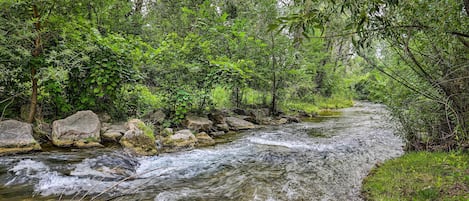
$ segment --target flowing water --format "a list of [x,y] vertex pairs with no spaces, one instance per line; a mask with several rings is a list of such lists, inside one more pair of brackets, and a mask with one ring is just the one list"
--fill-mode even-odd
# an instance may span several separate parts
[[375,164],[402,154],[402,141],[394,135],[394,130],[388,120],[385,108],[381,105],[366,103],[358,103],[355,107],[341,110],[339,115],[312,119],[306,122],[272,127],[248,131],[234,136],[230,142],[184,152],[163,154],[151,157],[131,157],[115,149],[54,151],[7,157],[0,157],[0,200],[153,200],[157,201],[162,200],[361,200],[360,195],[361,181]]

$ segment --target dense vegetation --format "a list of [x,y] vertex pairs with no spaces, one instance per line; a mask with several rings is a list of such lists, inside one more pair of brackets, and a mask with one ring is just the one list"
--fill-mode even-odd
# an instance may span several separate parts
[[[273,116],[281,112],[317,112],[319,108],[336,108],[350,105],[352,99],[364,99],[385,103],[398,123],[408,150],[452,150],[469,148],[469,0],[431,0],[425,1],[369,0],[340,1],[332,0],[136,0],[0,0],[0,119],[14,118],[32,122],[49,121],[63,117],[80,110],[89,109],[99,113],[108,113],[116,120],[143,116],[156,109],[163,109],[169,117],[164,126],[177,125],[189,113],[202,113],[218,108],[268,107]],[[365,186],[368,195],[379,199],[416,197],[433,200],[446,191],[459,200],[459,194],[449,192],[460,187],[467,193],[467,155],[450,153],[440,155],[412,154],[383,166],[384,170],[377,170]],[[386,186],[405,190],[399,195],[389,194],[393,189],[380,189]],[[404,173],[399,183],[388,184],[399,173]],[[406,177],[426,180],[405,181]],[[426,185],[428,180],[430,188],[414,185]],[[431,168],[422,169],[431,163]]]
[[350,105],[352,97],[350,90],[351,82],[343,82],[343,78],[350,78],[354,76],[350,70],[351,56],[346,54],[350,49],[350,41],[343,39],[316,39],[307,41],[301,46],[294,42],[288,33],[276,34],[267,27],[281,15],[295,9],[287,5],[279,5],[273,0],[253,1],[142,1],[122,1],[116,0],[96,1],[21,1],[3,0],[0,5],[2,12],[0,16],[1,72],[0,104],[3,118],[22,118],[28,121],[55,119],[68,115],[78,110],[89,109],[98,112],[107,112],[116,119],[124,119],[130,117],[140,117],[157,108],[165,109],[171,117],[171,123],[178,123],[188,112],[203,112],[214,108],[235,107],[269,107],[273,115],[281,111],[299,110],[317,111],[317,107],[334,107]]
[[55,119],[85,109],[109,113],[115,120],[142,116],[156,108],[164,108],[171,118],[171,124],[176,124],[190,112],[203,112],[216,108],[239,107],[269,107],[272,114],[301,110],[309,112],[317,111],[319,107],[338,107],[349,105],[354,97],[386,103],[399,122],[409,150],[446,150],[469,147],[469,32],[469,2],[463,0],[435,1],[360,0],[341,2],[330,0],[300,0],[288,1],[260,0],[215,0],[147,1],[143,0],[67,1],[44,0],[34,1],[1,0],[0,5],[0,100],[1,118],[21,118],[30,122]]
[[202,112],[215,108],[238,107],[269,107],[273,113],[303,110],[314,113],[320,107],[340,107],[350,104],[352,98],[362,98],[386,103],[400,123],[409,150],[446,150],[469,146],[469,38],[468,1],[433,1],[359,0],[339,3],[333,0],[259,1],[244,0],[152,1],[137,0],[133,1],[116,0],[94,1],[57,1],[51,0],[29,1],[1,0],[0,5],[0,98],[1,118],[21,118],[30,122],[55,119],[83,109],[109,113],[116,119],[142,116],[156,108],[164,108],[171,117],[171,123],[176,124],[189,112]]

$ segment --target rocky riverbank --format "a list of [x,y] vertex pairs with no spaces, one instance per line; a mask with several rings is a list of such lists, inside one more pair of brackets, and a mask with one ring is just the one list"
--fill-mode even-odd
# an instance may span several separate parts
[[269,116],[269,109],[253,109],[249,110],[236,109],[232,110],[215,110],[205,116],[188,115],[178,127],[165,127],[166,115],[162,110],[156,110],[140,119],[131,119],[126,122],[114,122],[105,114],[96,114],[92,111],[80,111],[66,118],[53,121],[52,125],[41,123],[35,126],[15,120],[0,121],[0,155],[22,153],[41,150],[40,143],[51,143],[57,147],[88,148],[99,148],[105,145],[119,145],[127,152],[137,155],[155,155],[159,153],[189,150],[197,147],[210,146],[216,143],[215,139],[231,133],[243,130],[255,129],[267,125],[278,125],[301,121],[299,117],[283,115],[276,117]]

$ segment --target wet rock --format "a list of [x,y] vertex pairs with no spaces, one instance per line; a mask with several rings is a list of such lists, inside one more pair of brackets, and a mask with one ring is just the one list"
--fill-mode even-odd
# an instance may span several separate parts
[[84,160],[80,163],[76,165],[76,167],[70,174],[74,176],[83,177],[87,177],[104,181],[118,181],[126,178],[135,174],[136,174],[136,169],[139,164],[136,158],[128,155],[119,154],[118,152],[99,156],[95,158],[89,158]]
[[126,130],[124,125],[120,124],[116,124],[114,125],[110,125],[103,133],[102,131],[101,137],[103,141],[112,142],[119,142],[120,138],[125,134]]
[[52,143],[57,146],[62,147],[67,147],[74,146],[80,148],[85,148],[92,147],[92,145],[101,146],[99,143],[101,140],[100,136],[101,124],[97,115],[91,111],[79,111],[73,115],[61,120],[57,120],[53,122],[52,135]]
[[196,134],[197,144],[197,146],[201,147],[206,146],[210,146],[215,144],[215,140],[210,137],[207,133],[203,132]]
[[135,119],[127,121],[126,126],[127,130],[120,140],[119,142],[123,147],[127,151],[134,154],[141,155],[155,155],[158,153],[155,142],[155,138],[153,135],[153,131],[149,128],[141,120]]
[[252,123],[242,119],[234,117],[227,117],[226,120],[227,124],[234,130],[242,130],[251,129],[255,128],[255,125]]
[[204,131],[208,131],[212,128],[213,122],[211,121],[207,118],[202,117],[188,116],[183,123],[188,129],[198,132]]
[[276,125],[280,125],[288,123],[288,119],[286,118],[279,118],[281,119],[277,119],[273,120],[273,124]]
[[214,132],[211,132],[210,135],[214,137],[219,137],[224,135],[227,133],[224,131],[218,131]]
[[193,148],[196,145],[197,139],[191,131],[187,129],[178,131],[173,135],[167,137],[163,139],[163,146],[165,147],[165,151],[170,152]]
[[290,123],[298,123],[302,121],[297,117],[291,116],[283,116],[283,118],[286,118],[289,124]]
[[25,152],[41,150],[41,147],[33,137],[33,132],[32,125],[27,123],[20,122],[15,120],[0,121],[0,156],[2,155],[18,153],[25,153]]

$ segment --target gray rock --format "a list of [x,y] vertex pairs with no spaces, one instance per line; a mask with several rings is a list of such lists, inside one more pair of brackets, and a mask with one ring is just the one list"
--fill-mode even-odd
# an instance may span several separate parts
[[191,131],[187,129],[183,130],[181,130],[176,132],[175,134],[165,138],[163,138],[163,145],[165,149],[166,152],[172,152],[186,149],[190,149],[194,147],[195,146],[197,142],[197,138],[193,135]]
[[[126,127],[128,129],[122,137],[119,142],[123,147],[126,150],[134,154],[147,156],[150,155],[155,155],[158,153],[154,138],[153,133],[141,120],[136,119],[132,119],[127,122]],[[151,133],[144,133],[149,132]]]
[[206,146],[210,146],[215,144],[215,140],[210,137],[207,133],[203,132],[196,134],[197,142],[197,146],[201,147]]
[[222,136],[226,134],[224,131],[218,131],[214,132],[211,132],[210,135],[214,137],[218,137]]
[[124,125],[120,124],[116,124],[114,125],[110,125],[101,135],[101,137],[103,141],[114,142],[119,142],[120,138],[125,134],[126,130]]
[[72,146],[80,148],[86,148],[96,146],[103,146],[99,142],[101,141],[100,134],[101,124],[97,115],[91,111],[80,111],[62,120],[57,120],[53,122],[52,135],[52,143],[57,146],[62,147],[68,147]]
[[186,140],[195,139],[195,137],[190,130],[184,129],[186,130],[181,130],[176,132],[174,135],[170,136],[170,139],[173,140]]
[[229,126],[234,130],[242,130],[251,129],[255,128],[255,125],[252,123],[245,120],[234,117],[226,117],[226,121]]
[[31,124],[21,122],[13,120],[0,121],[0,156],[3,155],[17,153],[23,153],[31,151],[36,151],[41,150],[41,147],[33,137],[33,129]]
[[207,131],[208,131],[212,128],[213,122],[211,121],[207,118],[202,117],[188,116],[183,123],[187,128],[196,132]]
[[222,131],[227,131],[225,132],[229,131],[230,128],[228,124],[226,123],[222,124],[216,124],[215,126],[217,130]]

